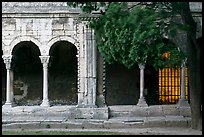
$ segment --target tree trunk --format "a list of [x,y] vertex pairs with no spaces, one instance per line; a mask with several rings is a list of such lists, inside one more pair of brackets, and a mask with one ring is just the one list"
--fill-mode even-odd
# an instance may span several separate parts
[[202,106],[201,97],[201,89],[200,62],[200,47],[197,42],[196,39],[196,24],[192,16],[188,2],[184,2],[180,3],[183,7],[181,10],[181,16],[183,23],[189,25],[193,27],[191,29],[187,31],[187,46],[186,44],[188,62],[189,74],[189,84],[190,96],[191,116],[191,127],[194,129],[202,130],[202,117],[201,104]]
[[192,42],[192,37],[191,39],[189,35],[188,38],[189,43],[187,49],[188,57],[189,73],[190,97],[191,113],[192,121],[191,125],[193,129],[197,129],[202,130],[202,120],[201,101],[201,85],[200,68],[200,57],[198,57],[198,53],[195,49]]

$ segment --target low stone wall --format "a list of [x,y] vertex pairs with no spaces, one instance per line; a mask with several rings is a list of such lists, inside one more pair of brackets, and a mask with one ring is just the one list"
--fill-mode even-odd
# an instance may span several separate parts
[[109,116],[112,117],[153,117],[169,115],[172,116],[178,116],[191,117],[191,112],[190,107],[180,107],[177,105],[154,105],[146,107],[141,107],[134,105],[118,105],[114,106],[109,106],[110,113]]
[[98,108],[93,108],[95,107],[90,108],[86,108],[78,107],[74,105],[69,105],[71,106],[56,106],[50,107],[32,106],[23,106],[9,107],[11,108],[6,107],[2,107],[2,115],[7,116],[21,116],[21,117],[30,115],[35,116],[40,116],[49,117],[56,116],[61,117],[65,117],[68,119],[108,119],[109,112],[108,111],[108,107]]

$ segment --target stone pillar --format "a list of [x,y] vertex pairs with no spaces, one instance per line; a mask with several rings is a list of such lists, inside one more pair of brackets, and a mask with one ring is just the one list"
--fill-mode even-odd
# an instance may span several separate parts
[[87,84],[85,90],[85,91],[87,98],[87,104],[85,104],[89,107],[96,107],[96,54],[97,56],[96,51],[97,53],[96,48],[95,41],[94,30],[92,29],[87,25],[86,26],[86,32],[85,30],[86,38],[86,52],[85,56],[86,66],[86,79],[85,79]]
[[140,72],[140,96],[137,106],[144,107],[148,106],[145,100],[144,95],[144,73],[145,65],[143,64],[139,64]]
[[81,33],[81,37],[82,39],[81,44],[83,44],[84,45],[80,47],[80,55],[79,53],[80,65],[79,69],[80,75],[79,73],[80,78],[78,96],[78,103],[77,107],[86,107],[90,108],[97,107],[96,104],[96,83],[97,85],[96,78],[96,71],[97,65],[96,61],[97,57],[94,32],[88,25],[88,21],[82,21],[82,22],[80,25]]
[[14,92],[13,88],[14,76],[13,70],[10,70],[10,84],[11,82],[10,86],[11,94],[11,98],[12,106],[16,106],[16,104],[14,98]]
[[43,98],[41,106],[49,107],[50,106],[48,96],[48,65],[50,56],[39,56],[41,60],[41,62],[43,65]]
[[105,91],[106,93],[105,88],[105,59],[101,56],[99,52],[98,51],[97,62],[97,92],[98,90],[97,95],[97,106],[100,107],[105,107],[107,106],[105,100]]
[[185,69],[186,59],[182,62],[181,67],[180,82],[181,82],[180,87],[181,88],[180,99],[178,103],[179,106],[189,106],[189,104],[187,100],[186,99],[186,81],[185,76],[186,78],[185,73]]
[[12,104],[13,100],[12,98],[13,96],[13,90],[12,83],[14,82],[11,82],[12,77],[11,76],[11,67],[12,55],[3,55],[2,57],[4,61],[5,65],[6,63],[7,75],[6,90],[6,101],[4,105],[2,106],[5,107],[11,107],[13,106],[13,102]]

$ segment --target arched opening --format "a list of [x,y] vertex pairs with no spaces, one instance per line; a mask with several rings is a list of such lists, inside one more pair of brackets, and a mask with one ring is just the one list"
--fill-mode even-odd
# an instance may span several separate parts
[[[3,60],[3,58],[1,58],[1,64],[2,78],[2,91],[1,89],[2,93],[2,105],[4,105],[6,100],[6,77],[7,73],[6,75],[7,71],[6,73],[6,68],[5,64]],[[1,57],[3,55],[3,51],[1,49]]]
[[17,44],[14,48],[12,52],[13,57],[12,64],[12,68],[14,72],[14,79],[13,83],[14,93],[14,99],[16,104],[19,105],[40,105],[40,104],[42,100],[42,65],[39,56],[40,56],[40,52],[38,47],[32,42],[28,41],[24,41]]
[[77,56],[76,58],[77,53],[77,49],[74,45],[69,42],[65,41],[59,41],[55,43],[54,43],[51,48],[49,54],[51,57],[50,56],[49,73],[49,97],[50,105],[76,105],[77,103]]

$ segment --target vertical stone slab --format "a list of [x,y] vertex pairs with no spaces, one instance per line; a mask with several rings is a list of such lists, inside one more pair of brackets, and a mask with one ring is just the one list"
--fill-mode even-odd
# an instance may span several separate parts
[[96,59],[97,55],[96,54],[95,39],[93,30],[89,27],[88,23],[87,18],[79,18],[79,27],[81,30],[79,34],[80,42],[80,57],[79,55],[80,63],[80,89],[78,93],[78,107],[96,107],[96,69],[97,65],[96,64]]
[[85,27],[86,41],[85,45],[86,49],[86,57],[85,55],[86,63],[86,67],[87,69],[86,74],[87,80],[86,78],[87,85],[86,89],[88,102],[87,102],[88,104],[87,105],[91,107],[97,107],[95,106],[96,104],[96,51],[95,38],[93,29],[91,29],[86,23]]

